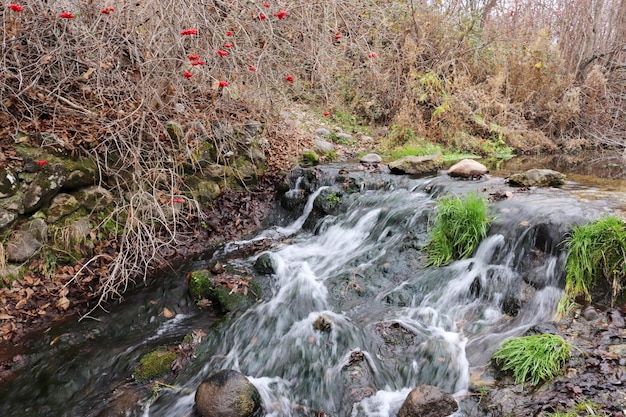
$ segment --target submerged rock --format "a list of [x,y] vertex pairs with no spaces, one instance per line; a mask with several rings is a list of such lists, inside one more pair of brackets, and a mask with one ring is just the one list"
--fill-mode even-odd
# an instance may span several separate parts
[[458,404],[452,395],[436,387],[427,385],[420,385],[412,390],[407,397],[398,414],[398,417],[447,417],[454,413],[458,410]]
[[249,381],[245,375],[233,370],[221,370],[211,376],[200,384],[195,395],[195,404],[197,412],[203,417],[253,417],[262,415],[261,397],[255,386]]

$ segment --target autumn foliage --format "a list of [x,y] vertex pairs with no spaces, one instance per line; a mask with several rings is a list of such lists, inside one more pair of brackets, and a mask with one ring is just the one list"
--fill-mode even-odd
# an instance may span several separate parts
[[[184,184],[180,175],[198,135],[207,135],[221,151],[219,158],[242,145],[241,138],[217,136],[211,128],[217,121],[240,127],[250,119],[273,121],[280,110],[297,101],[322,110],[327,118],[334,110],[352,114],[367,123],[390,127],[398,134],[390,139],[400,144],[416,137],[435,141],[454,149],[482,153],[504,144],[520,152],[573,149],[596,144],[623,145],[625,91],[623,31],[596,31],[624,22],[625,2],[606,0],[601,8],[590,9],[581,1],[450,1],[436,2],[359,0],[309,1],[225,1],[113,0],[96,4],[89,0],[49,0],[7,4],[0,12],[2,31],[0,94],[0,140],[11,141],[16,132],[55,132],[58,146],[70,152],[90,152],[99,162],[101,171],[119,191],[119,216],[126,224],[127,238],[121,243],[122,263],[112,265],[104,290],[109,294],[121,293],[131,278],[144,275],[162,254],[181,242],[181,226],[200,214],[194,201],[180,199]],[[168,119],[188,127],[184,144],[173,142],[165,130]],[[577,39],[595,29],[596,42],[577,49],[567,36]],[[182,206],[174,217],[158,208],[164,199]],[[280,137],[280,123],[266,123],[268,138]],[[574,11],[587,13],[582,19]]]

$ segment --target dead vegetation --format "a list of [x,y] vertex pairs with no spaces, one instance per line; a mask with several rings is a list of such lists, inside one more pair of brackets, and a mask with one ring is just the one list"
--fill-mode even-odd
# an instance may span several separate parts
[[[623,147],[625,96],[624,33],[606,28],[623,27],[626,5],[616,0],[607,0],[587,9],[582,2],[472,1],[455,0],[440,2],[350,0],[298,2],[209,1],[113,0],[103,9],[89,0],[55,0],[24,3],[22,12],[4,7],[0,12],[2,30],[0,64],[0,141],[3,151],[0,164],[18,164],[9,151],[17,132],[30,132],[38,145],[76,154],[89,153],[96,159],[106,187],[116,192],[116,205],[110,216],[123,224],[123,235],[93,259],[84,259],[72,282],[78,285],[97,271],[99,302],[121,294],[135,279],[143,279],[171,253],[197,239],[197,225],[206,220],[214,234],[221,233],[218,219],[227,220],[227,215],[185,197],[185,169],[199,169],[189,158],[206,139],[216,147],[218,160],[226,164],[229,153],[245,145],[239,132],[249,120],[261,121],[270,146],[265,149],[271,171],[287,170],[305,143],[276,115],[296,101],[320,109],[352,114],[369,123],[390,126],[406,133],[396,140],[428,139],[460,151],[487,153],[507,146],[521,152],[572,150],[594,145]],[[185,127],[184,141],[174,141],[165,128],[170,119]],[[585,44],[578,50],[569,31]],[[223,207],[241,208],[227,198]],[[162,203],[183,200],[175,205]]]

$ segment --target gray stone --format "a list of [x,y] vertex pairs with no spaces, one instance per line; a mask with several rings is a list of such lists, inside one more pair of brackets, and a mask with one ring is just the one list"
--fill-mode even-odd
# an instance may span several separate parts
[[334,144],[321,138],[322,137],[315,137],[314,141],[315,147],[317,151],[323,154],[326,154],[334,150]]
[[261,405],[261,397],[255,386],[242,373],[232,370],[221,370],[211,376],[200,384],[195,395],[195,401],[196,409],[201,417],[251,417],[261,415],[262,410]]
[[406,156],[390,163],[388,165],[392,173],[398,174],[419,175],[434,173],[443,165],[443,159],[441,154],[434,154],[436,155],[420,156]]
[[315,133],[322,136],[330,136],[331,134],[330,130],[326,128],[319,128],[315,130]]
[[448,175],[452,177],[469,178],[479,178],[483,176],[489,172],[487,168],[482,164],[472,159],[463,159],[449,168]]
[[34,212],[50,200],[53,196],[57,194],[66,181],[66,172],[60,164],[56,164],[49,170],[44,170],[39,172],[24,193],[23,203],[25,213],[29,213]]
[[360,158],[360,162],[364,164],[378,164],[382,162],[382,158],[380,155],[373,153],[369,153]]
[[527,187],[534,186],[559,187],[565,183],[566,176],[563,174],[557,171],[546,169],[532,169],[522,173],[512,174],[508,179],[509,185]]
[[458,410],[458,404],[452,395],[436,387],[427,385],[420,385],[412,390],[407,397],[398,414],[398,417],[447,417],[454,413]]
[[0,207],[0,231],[1,231],[8,227],[17,219],[19,215],[17,212],[5,209],[5,208]]
[[12,169],[8,168],[3,168],[5,169],[0,169],[0,198],[4,198],[8,197],[12,195],[17,191],[18,185],[18,177]]
[[5,245],[6,258],[11,262],[23,262],[27,260],[36,253],[47,239],[47,224],[41,219],[34,219],[15,232],[10,235],[8,240]]
[[99,186],[93,186],[88,188],[83,189],[78,195],[82,206],[89,210],[93,210],[97,208],[103,209],[109,206],[113,201],[113,195],[107,190]]
[[353,136],[349,134],[342,132],[336,134],[337,139],[341,142],[350,142],[353,140]]
[[47,219],[49,223],[54,223],[66,216],[74,212],[80,208],[80,204],[78,200],[73,196],[69,194],[63,193],[59,193],[53,198],[47,211]]
[[256,260],[254,264],[255,270],[263,274],[274,274],[276,271],[276,265],[273,259],[270,254],[266,252],[260,255]]

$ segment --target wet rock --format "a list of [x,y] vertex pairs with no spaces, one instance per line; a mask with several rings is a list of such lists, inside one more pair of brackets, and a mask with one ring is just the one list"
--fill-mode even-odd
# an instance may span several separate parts
[[8,168],[0,169],[0,198],[4,198],[8,197],[12,195],[17,191],[18,185],[18,177],[12,169]]
[[45,222],[41,219],[34,219],[23,226],[16,232],[11,235],[5,245],[6,257],[11,262],[23,262],[29,259],[44,244],[47,239],[48,228]]
[[276,267],[275,263],[273,259],[269,253],[263,253],[257,258],[254,264],[254,267],[257,272],[264,274],[274,274],[276,271]]
[[140,382],[144,382],[161,377],[171,372],[171,365],[176,360],[177,356],[175,352],[162,349],[158,349],[142,356],[139,365],[136,366],[133,371],[133,378]]
[[559,187],[565,183],[566,176],[563,174],[557,171],[546,169],[532,169],[522,173],[512,174],[508,179],[509,185],[515,186],[528,187],[532,186]]
[[582,316],[588,321],[593,321],[599,318],[599,315],[596,309],[592,306],[587,306],[583,311]]
[[188,287],[189,293],[194,301],[201,305],[204,305],[203,300],[207,300],[222,311],[227,312],[236,310],[247,307],[255,303],[261,293],[261,288],[259,284],[248,277],[241,277],[225,274],[227,273],[214,275],[210,270],[200,270],[190,273]]
[[232,370],[221,370],[211,376],[200,384],[195,395],[195,403],[196,409],[202,417],[249,417],[258,416],[262,415],[261,397],[255,386],[242,373]]
[[141,415],[141,403],[142,397],[135,387],[128,384],[117,387],[110,395],[105,409],[98,413],[96,417],[132,417]]
[[487,168],[482,164],[472,159],[463,159],[448,169],[448,175],[452,177],[469,178],[479,178],[483,176],[489,172]]
[[24,194],[23,203],[25,213],[30,213],[35,211],[50,200],[53,196],[57,194],[67,179],[65,171],[60,164],[56,164],[49,170],[40,171],[29,185]]
[[313,323],[313,328],[319,331],[326,332],[330,332],[332,329],[332,322],[327,316],[321,315],[317,317],[317,318]]
[[388,165],[392,173],[397,174],[420,175],[435,173],[443,164],[443,159],[441,154],[434,154],[436,155],[420,156],[406,156],[390,163]]
[[409,393],[398,414],[398,417],[413,417],[417,416],[424,417],[447,417],[454,413],[458,410],[458,404],[452,395],[436,387],[427,385],[422,385],[415,388]]
[[71,214],[80,208],[80,204],[77,199],[73,196],[69,194],[63,193],[59,193],[53,198],[47,211],[47,219],[49,223],[54,223],[62,218]]
[[374,153],[370,153],[365,155],[360,159],[360,163],[365,164],[378,164],[382,162],[382,157],[379,155]]
[[[374,395],[375,392],[373,378],[374,373],[366,356],[361,350],[357,349],[350,353],[347,364],[342,369],[342,378],[346,387],[350,387],[345,392],[343,403],[348,404],[352,404],[360,401],[364,398]],[[348,416],[348,413],[343,414]]]

